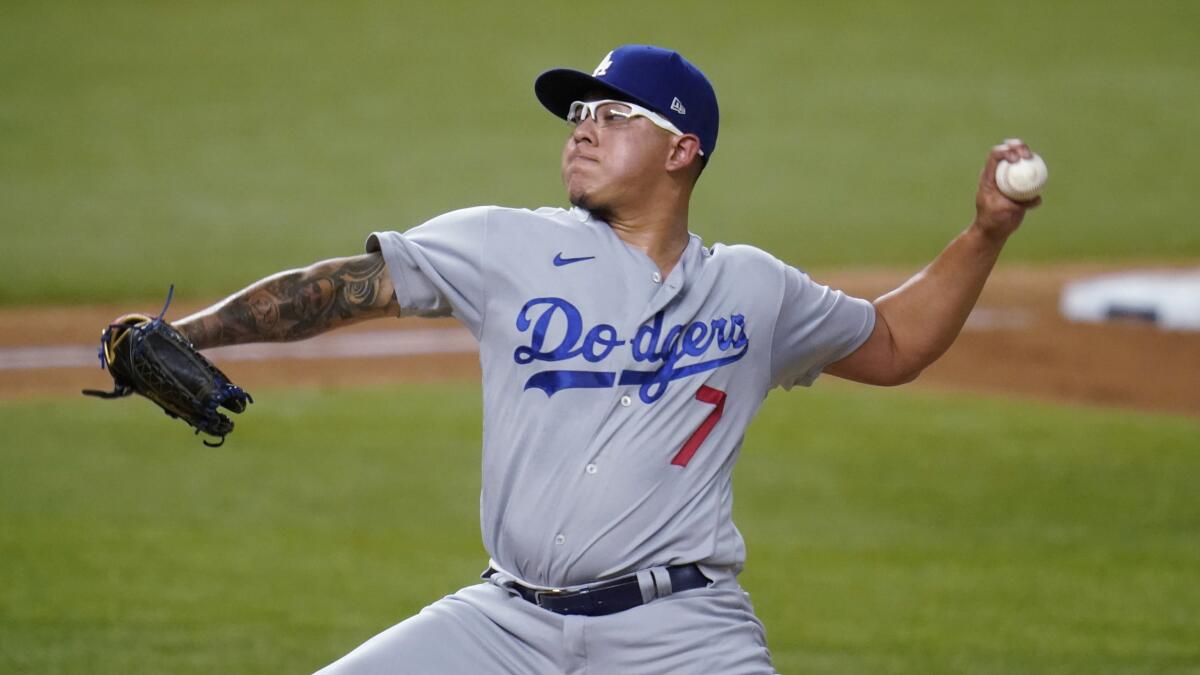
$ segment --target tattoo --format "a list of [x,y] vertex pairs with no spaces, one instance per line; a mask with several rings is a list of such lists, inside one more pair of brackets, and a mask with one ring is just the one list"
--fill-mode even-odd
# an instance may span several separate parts
[[307,338],[340,326],[371,318],[398,314],[399,309],[382,254],[373,253],[360,256],[323,261],[304,269],[286,272],[268,277],[213,307],[174,324],[199,349],[249,342],[289,341]]

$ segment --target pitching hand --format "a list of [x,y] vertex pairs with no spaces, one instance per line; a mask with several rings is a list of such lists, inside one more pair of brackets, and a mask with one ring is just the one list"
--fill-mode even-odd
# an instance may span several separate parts
[[995,176],[997,164],[1002,160],[1007,160],[1012,163],[1033,157],[1033,153],[1026,144],[1019,139],[1008,139],[1003,143],[992,148],[981,175],[976,196],[976,216],[972,226],[978,228],[989,237],[1003,241],[1019,227],[1026,211],[1041,204],[1041,196],[1026,202],[1014,201],[1000,192],[996,184]]

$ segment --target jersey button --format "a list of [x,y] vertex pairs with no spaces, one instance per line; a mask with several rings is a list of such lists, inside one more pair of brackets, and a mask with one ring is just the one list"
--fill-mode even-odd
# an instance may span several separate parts
[[652,274],[652,279],[654,283],[660,283],[662,279],[661,275],[658,271]]
[[585,468],[586,473],[591,474],[595,474],[599,468],[594,464],[588,464]]
[[562,545],[565,543],[566,539],[565,535],[559,533],[554,540],[556,545]]
[[627,395],[621,397],[620,402],[621,406],[627,407],[631,405],[632,401],[631,397]]

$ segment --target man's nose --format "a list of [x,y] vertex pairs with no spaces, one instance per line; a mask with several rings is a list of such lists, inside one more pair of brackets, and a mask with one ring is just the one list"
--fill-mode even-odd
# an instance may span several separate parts
[[580,144],[586,142],[592,145],[596,145],[597,137],[597,127],[593,118],[589,117],[573,127],[574,128],[571,135],[572,141],[576,144]]

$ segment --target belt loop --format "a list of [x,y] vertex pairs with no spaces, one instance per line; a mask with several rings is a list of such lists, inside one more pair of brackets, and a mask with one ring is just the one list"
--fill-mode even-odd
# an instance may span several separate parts
[[641,594],[642,598],[643,604],[648,603],[656,597],[656,591],[657,585],[654,579],[652,569],[645,569],[637,571],[636,576]]
[[487,581],[510,592],[520,594],[515,590],[516,582],[516,578],[490,567],[488,571],[481,576]]
[[653,578],[656,590],[655,597],[662,598],[671,595],[673,591],[670,577],[668,569],[660,566],[652,568],[649,570]]

